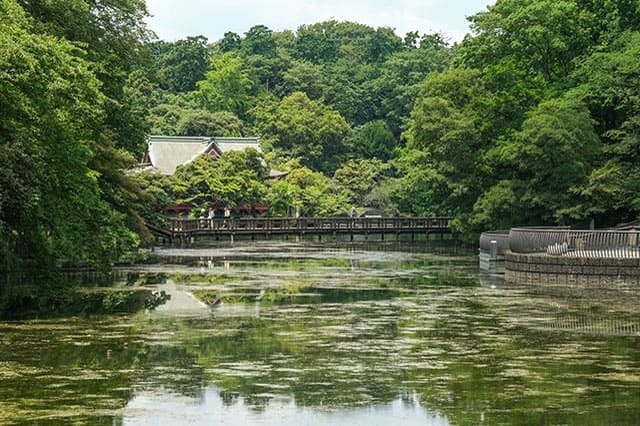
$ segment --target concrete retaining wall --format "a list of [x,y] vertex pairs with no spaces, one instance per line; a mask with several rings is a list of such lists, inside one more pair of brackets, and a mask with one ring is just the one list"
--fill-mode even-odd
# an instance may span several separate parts
[[508,251],[505,256],[505,279],[511,282],[525,284],[578,285],[586,287],[615,287],[619,286],[640,288],[640,258],[577,257],[563,256],[551,256],[543,253],[531,254],[518,254]]

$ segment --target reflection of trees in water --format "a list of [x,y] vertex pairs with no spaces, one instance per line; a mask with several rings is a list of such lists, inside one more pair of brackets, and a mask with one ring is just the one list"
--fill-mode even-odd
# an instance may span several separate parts
[[138,367],[136,376],[135,386],[141,390],[150,390],[163,389],[192,398],[200,398],[207,382],[204,371],[195,358],[185,348],[177,346],[151,345],[145,348],[143,361]]
[[240,395],[239,393],[234,391],[223,390],[219,392],[219,395],[222,401],[225,406],[230,406],[238,403],[240,399]]
[[[490,290],[492,297],[483,296],[483,289],[470,291],[444,287],[439,290],[403,299],[357,300],[350,303],[263,306],[256,317],[217,315],[210,324],[173,322],[178,332],[172,341],[181,348],[173,359],[157,359],[153,364],[162,363],[172,369],[177,359],[184,363],[184,371],[177,376],[188,375],[196,363],[203,380],[186,381],[195,393],[207,381],[222,388],[220,395],[225,404],[243,404],[259,412],[273,402],[276,395],[290,395],[298,406],[334,408],[388,404],[401,397],[406,405],[419,403],[429,410],[440,412],[456,424],[541,423],[618,422],[636,408],[638,386],[632,383],[624,391],[617,390],[615,408],[602,409],[612,405],[610,389],[620,386],[616,380],[594,382],[593,378],[610,373],[609,356],[622,360],[636,355],[637,345],[621,342],[609,344],[607,340],[585,335],[564,334],[531,325],[527,321],[548,318],[540,315],[541,298],[519,291],[515,296],[519,302],[505,301],[495,297],[496,290]],[[160,374],[154,383],[169,389],[180,386],[173,376]],[[544,304],[549,314],[558,313],[556,300],[545,295]],[[580,389],[591,389],[588,399]],[[538,407],[556,407],[543,413]]]
[[[413,370],[411,374],[421,385],[418,392],[422,403],[437,408],[455,423],[464,424],[493,424],[635,424],[631,418],[637,419],[637,396],[640,386],[635,380],[627,381],[624,376],[636,377],[639,372],[634,360],[640,343],[607,336],[597,337],[587,335],[563,334],[539,328],[522,327],[520,323],[512,323],[513,316],[528,317],[526,312],[513,313],[509,304],[501,307],[481,301],[480,306],[458,305],[457,314],[437,323],[434,331],[443,341],[427,337],[424,346],[433,349],[440,348],[444,354],[425,370]],[[616,359],[617,365],[611,365],[611,359]],[[455,325],[465,317],[464,324]],[[526,301],[519,307],[527,307]]]
[[[640,385],[615,379],[593,379],[617,373],[610,365],[609,356],[617,357],[617,370],[623,366],[632,378],[640,373],[631,361],[637,355],[638,344],[603,335],[561,333],[540,325],[564,312],[558,305],[571,307],[579,295],[588,300],[602,295],[553,294],[530,288],[493,285],[479,288],[477,274],[463,287],[468,269],[451,267],[448,259],[432,260],[433,266],[409,259],[403,263],[405,267],[422,271],[422,275],[383,277],[373,274],[365,279],[377,290],[353,288],[358,276],[367,274],[360,261],[356,263],[357,274],[346,275],[326,288],[317,288],[321,303],[298,301],[294,303],[251,303],[260,310],[252,317],[220,309],[209,324],[174,325],[181,331],[171,340],[185,350],[185,359],[194,359],[204,372],[205,380],[223,389],[220,395],[225,404],[245,404],[258,412],[274,402],[278,395],[292,396],[298,406],[332,408],[388,404],[402,396],[405,404],[418,403],[430,410],[440,412],[456,424],[618,423],[635,412]],[[289,263],[296,264],[304,276],[328,265],[336,264],[336,260],[288,258],[281,261],[272,259],[256,264],[277,275],[288,270]],[[395,269],[395,260],[387,259],[380,268]],[[305,294],[314,288],[300,286]],[[347,255],[337,262],[350,261]],[[550,407],[545,413],[539,407]]]
[[[611,308],[635,304],[636,298],[619,304],[610,295],[548,292],[519,286],[500,288],[455,285],[466,273],[448,273],[448,260],[433,263],[438,274],[419,263],[410,267],[432,275],[423,279],[388,278],[373,274],[367,278],[374,289],[352,289],[355,274],[345,275],[331,287],[318,289],[323,303],[259,303],[226,305],[203,318],[138,316],[131,328],[124,324],[114,326],[111,320],[72,332],[77,322],[47,336],[33,332],[26,347],[42,351],[26,362],[36,373],[15,382],[22,389],[53,385],[48,391],[34,388],[35,399],[53,401],[55,390],[72,374],[85,374],[77,366],[89,366],[99,373],[99,383],[79,382],[69,385],[68,405],[104,408],[107,402],[91,402],[85,395],[112,395],[110,408],[123,406],[139,390],[160,390],[199,399],[210,384],[221,388],[220,398],[227,405],[243,404],[258,412],[283,397],[292,399],[297,406],[315,409],[385,405],[401,399],[406,406],[419,405],[447,416],[454,424],[581,424],[624,424],[638,418],[639,369],[636,362],[640,342],[636,339],[564,332],[535,326],[554,319],[568,319],[563,313],[590,318],[608,317]],[[39,365],[61,365],[50,374],[64,379],[36,378]],[[4,385],[0,398],[12,398],[9,386]],[[593,308],[605,295],[610,301]],[[127,351],[121,347],[124,339],[130,343]],[[388,262],[382,266],[393,269],[396,263]],[[91,346],[74,346],[87,340]],[[113,350],[111,358],[105,356],[108,348]],[[576,306],[588,306],[583,312]]]
[[194,266],[206,266],[210,263],[217,264],[224,262],[278,261],[282,262],[305,259],[320,259],[325,258],[329,261],[354,260],[351,254],[364,252],[375,253],[392,253],[399,252],[407,254],[430,254],[446,256],[471,255],[475,254],[475,249],[453,241],[408,241],[404,240],[384,241],[330,241],[319,243],[308,241],[297,243],[274,240],[272,241],[239,241],[232,245],[225,243],[195,245],[188,249],[163,249],[155,251],[152,258],[161,263]]
[[[199,398],[206,382],[203,370],[193,356],[180,346],[156,344],[158,329],[151,333],[146,324],[141,328],[138,323],[132,327],[128,319],[96,317],[85,319],[68,319],[2,324],[0,328],[3,343],[0,347],[0,406],[0,423],[8,422],[8,414],[27,424],[30,420],[59,418],[73,419],[59,423],[105,424],[106,413],[125,407],[138,391],[162,389],[192,398]],[[9,406],[12,413],[3,412]]]
[[0,349],[0,376],[6,377],[5,366],[11,366],[10,380],[0,380],[0,401],[11,404],[11,413],[0,413],[0,419],[6,419],[3,415],[13,414],[22,422],[41,418],[53,419],[61,415],[74,420],[65,423],[100,424],[101,412],[125,406],[133,395],[132,383],[141,348],[130,330],[112,321],[101,321],[82,319],[63,319],[3,325],[2,330],[3,343]]
[[[364,325],[361,319],[354,315],[319,318],[317,309],[309,308],[307,314],[297,318],[279,318],[275,327],[270,321],[259,318],[225,318],[224,329],[233,332],[228,335],[213,337],[200,336],[185,343],[187,350],[205,366],[211,381],[225,389],[221,395],[225,403],[235,403],[241,395],[245,404],[256,407],[267,405],[274,394],[292,395],[298,405],[316,407],[349,407],[379,403],[390,403],[398,397],[400,389],[397,385],[397,372],[389,367],[393,361],[384,346],[375,351],[358,351],[360,341],[368,339],[390,342],[397,338],[398,327],[386,322],[373,326]],[[351,330],[347,333],[333,332],[334,329]],[[395,310],[386,314],[397,317],[399,313]],[[310,321],[321,328],[309,327]]]

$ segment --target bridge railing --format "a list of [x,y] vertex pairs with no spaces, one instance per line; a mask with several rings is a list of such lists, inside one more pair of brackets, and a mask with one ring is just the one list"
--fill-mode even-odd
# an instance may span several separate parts
[[592,257],[627,258],[640,258],[640,229],[634,229],[622,231],[616,230],[574,230],[567,228],[511,228],[509,235],[509,249],[515,253],[545,253],[552,256]]
[[174,234],[205,233],[280,232],[329,232],[333,231],[340,232],[357,231],[361,232],[372,231],[408,231],[412,230],[419,231],[448,231],[450,218],[446,217],[417,218],[386,218],[382,217],[356,218],[344,217],[312,218],[302,217],[300,218],[233,218],[193,219],[171,218],[167,219],[168,231]]

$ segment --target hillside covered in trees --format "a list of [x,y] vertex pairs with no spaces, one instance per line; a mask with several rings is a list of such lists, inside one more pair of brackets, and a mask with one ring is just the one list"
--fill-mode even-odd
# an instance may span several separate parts
[[[243,34],[228,32],[218,41],[196,35],[175,42],[157,41],[144,26],[145,6],[143,0],[77,0],[49,1],[0,0],[0,250],[5,271],[27,261],[50,269],[58,259],[105,267],[147,239],[142,219],[154,220],[163,207],[175,202],[208,203],[218,200],[232,206],[258,202],[270,205],[269,215],[283,216],[294,206],[305,215],[336,215],[351,209],[377,208],[389,215],[451,215],[458,230],[471,238],[480,231],[519,225],[584,225],[593,220],[599,228],[636,220],[640,206],[640,95],[640,2],[633,0],[498,0],[495,5],[469,18],[471,34],[454,46],[443,35],[414,32],[398,36],[392,28],[374,28],[354,22],[325,21],[277,33],[259,23]],[[228,153],[219,159],[203,158],[181,167],[172,178],[143,173],[130,178],[123,173],[142,158],[147,135],[260,136],[264,153]],[[266,166],[288,172],[283,180],[267,180]]]
[[[640,14],[638,1],[557,1],[499,0],[494,6],[469,18],[471,33],[459,44],[450,46],[443,35],[414,32],[398,36],[391,28],[373,28],[356,23],[330,21],[301,26],[293,31],[275,32],[258,24],[242,35],[227,32],[222,40],[209,41],[197,35],[174,43],[150,42],[151,61],[132,81],[149,112],[150,132],[177,135],[220,134],[261,136],[269,166],[291,172],[285,181],[267,185],[251,193],[273,205],[296,205],[309,215],[337,214],[351,207],[375,207],[389,214],[455,216],[457,229],[471,236],[482,230],[521,225],[555,224],[608,226],[638,218],[638,84],[637,46]],[[178,181],[200,179],[204,175],[194,166],[183,171]],[[207,192],[214,194],[220,182],[212,180],[192,201]],[[242,202],[241,191],[223,200],[232,204]]]

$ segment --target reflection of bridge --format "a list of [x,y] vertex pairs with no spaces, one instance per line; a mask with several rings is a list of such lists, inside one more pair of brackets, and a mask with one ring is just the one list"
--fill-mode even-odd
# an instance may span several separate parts
[[191,219],[167,218],[165,227],[148,226],[153,234],[170,242],[174,240],[183,240],[201,236],[227,236],[232,237],[242,235],[254,237],[259,236],[282,235],[323,235],[327,234],[357,235],[381,234],[384,239],[385,234],[400,234],[423,235],[436,234],[442,236],[451,233],[449,217],[395,217],[391,218],[381,217],[352,218],[344,217],[317,218],[277,218]]

